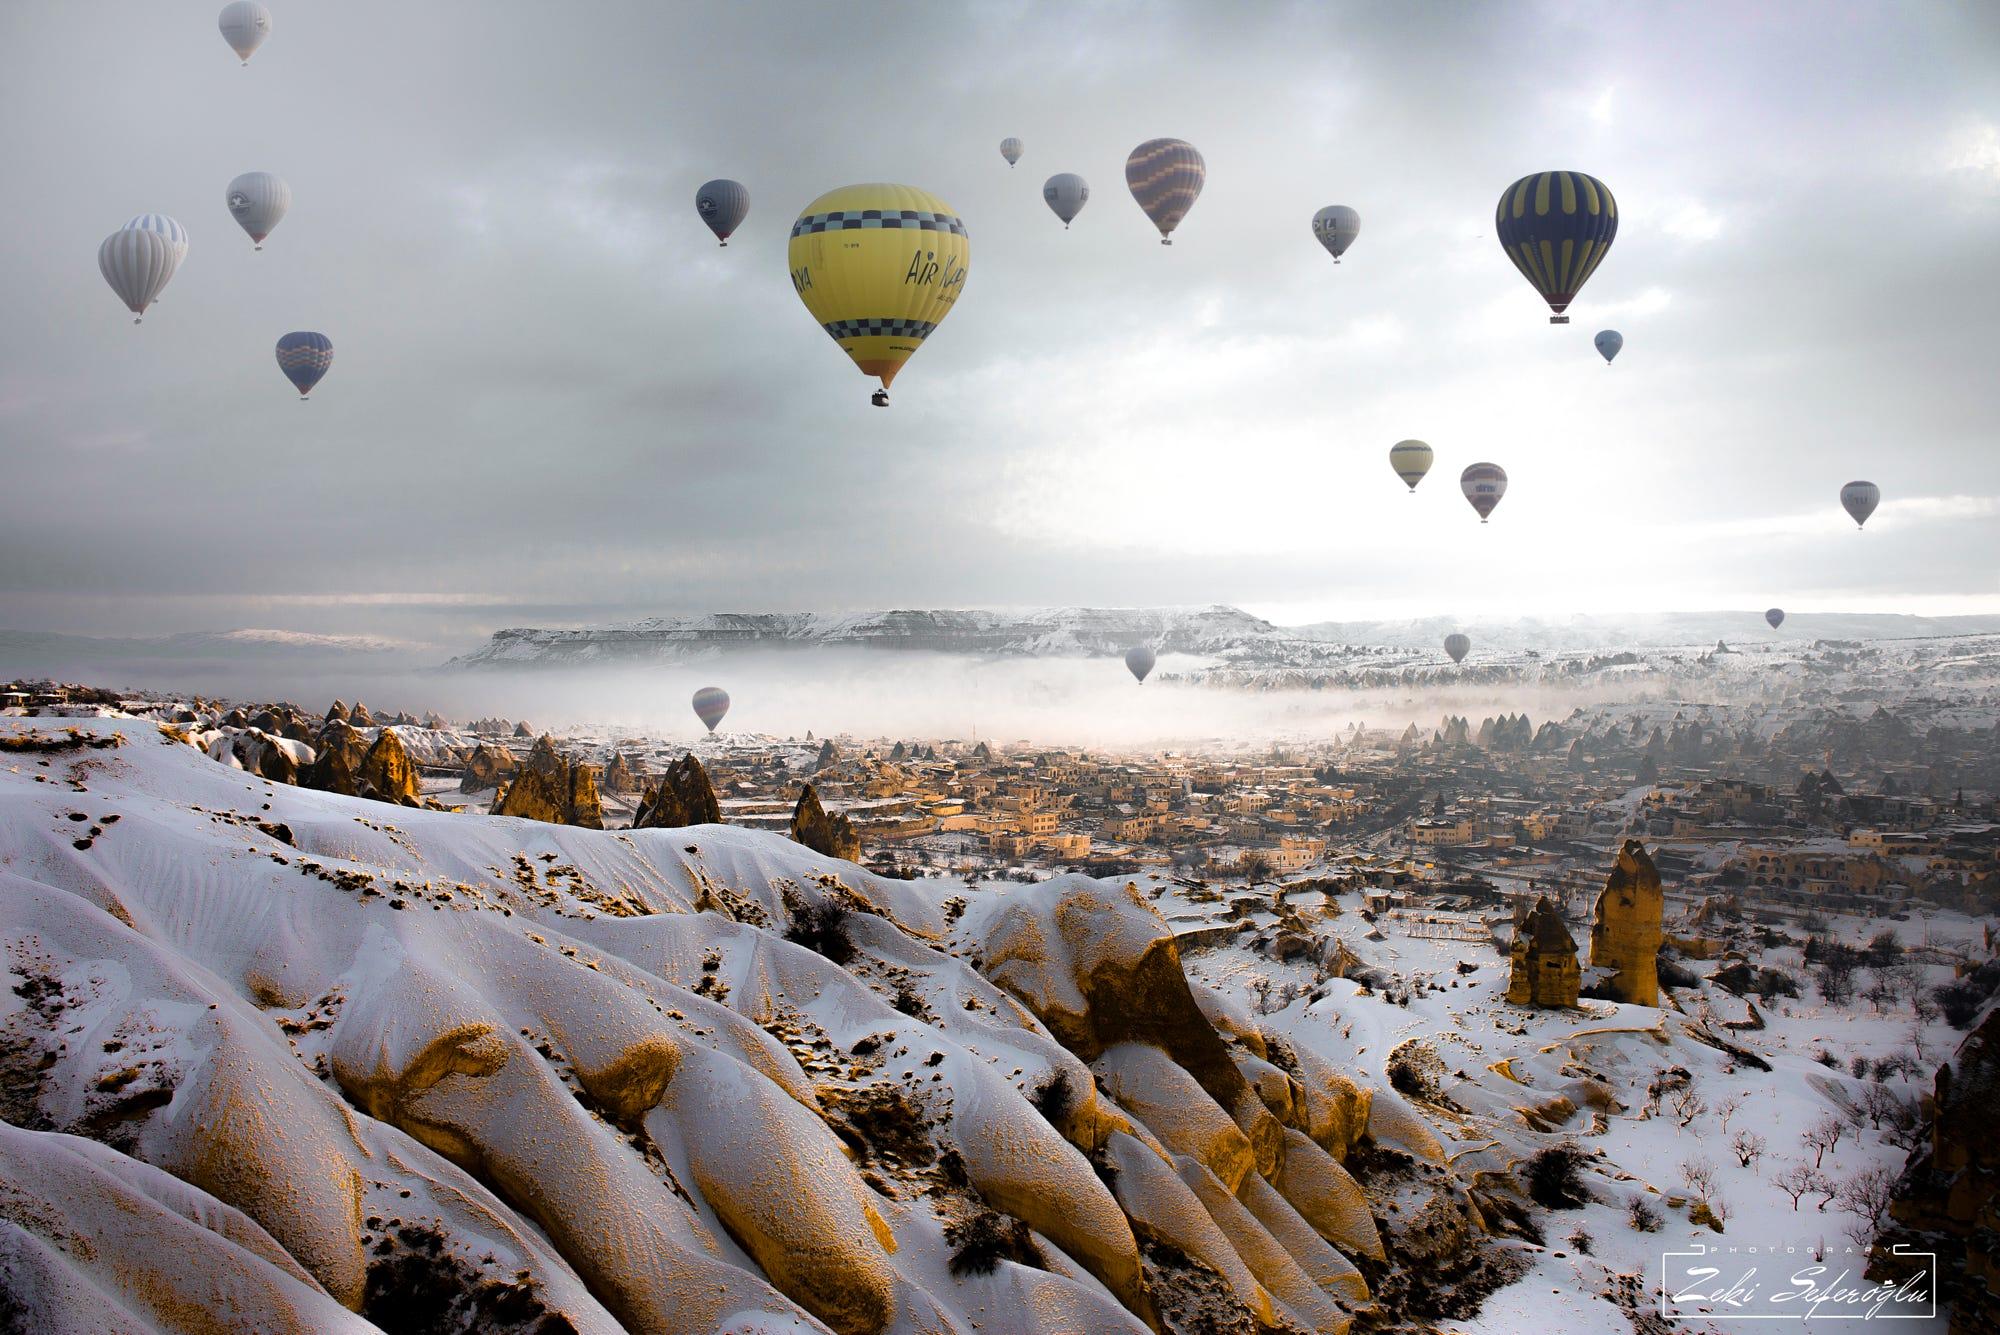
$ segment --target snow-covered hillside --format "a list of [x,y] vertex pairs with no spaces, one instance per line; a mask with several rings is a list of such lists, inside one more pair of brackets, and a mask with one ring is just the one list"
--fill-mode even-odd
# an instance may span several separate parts
[[[1505,967],[1488,947],[1439,938],[1311,891],[1230,903],[1195,886],[1061,877],[1031,885],[885,880],[777,837],[720,826],[606,832],[398,807],[277,785],[214,760],[147,720],[0,718],[0,1228],[3,1290],[39,1330],[357,1330],[424,1312],[428,1330],[983,1332],[1345,1330],[1360,1313],[1395,1330],[1604,1331],[1646,1306],[1657,1250],[1715,1236],[1688,1215],[1677,1165],[1726,1153],[1714,1110],[1664,1119],[1646,1092],[1670,1070],[1768,1136],[1772,1165],[1813,1116],[1857,1103],[1867,1083],[1815,1063],[1814,1050],[1899,1051],[1909,1027],[1806,1006],[1722,1038],[1742,1004],[1700,984],[1682,1011],[1592,1003],[1582,1012],[1526,1012],[1504,1005]],[[1726,1174],[1732,1237],[1835,1231],[1828,1216],[1800,1223],[1757,1166]],[[1580,1210],[1544,1210],[1525,1194],[1519,1165],[1536,1150],[1571,1139],[1583,1146]],[[1852,1132],[1841,1169],[1901,1162],[1879,1129]],[[1625,1225],[1635,1198],[1661,1218],[1658,1233]],[[1290,931],[1311,944],[1281,965],[1274,938]],[[1336,944],[1358,959],[1342,973],[1322,967]],[[1185,968],[1176,932],[1203,934]]]

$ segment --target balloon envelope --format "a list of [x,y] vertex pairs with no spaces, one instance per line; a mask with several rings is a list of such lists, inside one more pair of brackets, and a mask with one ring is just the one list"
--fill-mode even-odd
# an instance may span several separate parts
[[218,28],[228,44],[245,64],[270,33],[272,24],[270,12],[261,4],[248,0],[235,0],[223,8],[218,19]]
[[1446,636],[1443,642],[1444,649],[1455,663],[1461,663],[1469,652],[1471,645],[1470,638],[1461,633],[1454,633]]
[[1002,140],[1000,146],[1000,152],[1011,167],[1018,162],[1022,155],[1024,146],[1022,140],[1016,137],[1009,137]]
[[1880,502],[1880,490],[1874,483],[1866,481],[1851,481],[1841,489],[1840,500],[1844,509],[1856,522],[1858,528],[1863,526]]
[[1143,142],[1129,154],[1125,173],[1132,196],[1160,232],[1163,244],[1171,244],[1171,235],[1198,198],[1205,182],[1205,163],[1197,149],[1180,139],[1162,138]]
[[1507,256],[1547,302],[1552,312],[1551,323],[1566,323],[1565,310],[1602,261],[1615,238],[1618,219],[1615,199],[1602,182],[1580,172],[1548,171],[1521,178],[1503,193],[1496,209],[1496,233]]
[[1624,340],[1619,332],[1614,330],[1603,330],[1594,336],[1594,345],[1607,363],[1611,363],[1622,349]]
[[1508,480],[1505,471],[1497,465],[1483,462],[1473,464],[1464,470],[1461,476],[1462,493],[1477,512],[1483,524],[1506,493]]
[[226,190],[226,204],[234,218],[255,243],[261,243],[285,216],[291,204],[292,196],[288,183],[274,174],[260,171],[241,174],[232,180]]
[[332,343],[323,334],[309,331],[295,331],[280,337],[275,348],[280,369],[299,391],[303,399],[329,370],[333,356]]
[[1142,683],[1157,662],[1155,652],[1150,646],[1134,646],[1127,650],[1123,658],[1128,669],[1137,680]]
[[167,239],[174,252],[174,261],[176,266],[185,260],[189,245],[189,237],[184,227],[175,219],[167,215],[155,213],[136,215],[126,223],[123,230],[143,230],[156,232]]
[[1049,177],[1043,187],[1043,197],[1051,209],[1067,226],[1080,212],[1089,199],[1089,186],[1081,177],[1073,173],[1062,173]]
[[1774,630],[1780,627],[1784,620],[1786,614],[1782,609],[1774,607],[1766,611],[1765,618],[1769,626]]
[[140,316],[161,293],[176,271],[179,261],[176,251],[166,235],[154,230],[131,228],[114,232],[102,242],[97,256],[101,273],[114,292],[135,316]]
[[747,188],[733,180],[719,178],[705,183],[697,189],[696,204],[698,214],[723,246],[747,215],[749,202]]
[[728,711],[731,703],[728,694],[719,687],[707,686],[697,690],[692,698],[693,711],[711,734]]
[[1312,227],[1314,235],[1337,262],[1357,237],[1360,227],[1360,218],[1355,210],[1342,204],[1322,208],[1313,216]]
[[1429,445],[1419,440],[1410,439],[1399,442],[1390,449],[1389,458],[1392,468],[1412,492],[1430,469],[1433,463],[1434,453]]
[[920,189],[895,184],[865,184],[834,190],[811,202],[793,225],[787,254],[794,288],[814,319],[846,351],[864,375],[879,377],[885,391],[903,366],[950,311],[964,287],[969,265],[969,242],[964,225],[947,203]]

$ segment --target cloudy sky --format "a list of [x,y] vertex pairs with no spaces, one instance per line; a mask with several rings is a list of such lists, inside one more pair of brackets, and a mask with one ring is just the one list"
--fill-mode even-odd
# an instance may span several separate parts
[[[2000,346],[2000,10],[1988,5],[791,4],[271,3],[275,33],[245,70],[216,34],[213,2],[17,3],[0,8],[0,157],[10,233],[0,267],[0,626],[125,636],[244,625],[376,634],[458,649],[492,628],[702,611],[1230,602],[1288,621],[1430,614],[1737,608],[2000,611],[2000,470],[1994,365]],[[901,378],[890,412],[792,294],[783,257],[789,221],[823,190],[867,179],[922,185],[959,210],[973,243],[966,295]],[[1591,171],[1618,193],[1618,242],[1561,329],[1499,252],[1490,215],[1509,181],[1547,167]],[[140,210],[180,217],[193,248],[161,304],[137,329],[95,271],[97,242]],[[1130,147],[1169,134],[1204,151],[1209,185],[1170,249],[1160,247],[1121,179]],[[225,183],[253,168],[287,177],[295,205],[260,255],[223,206]],[[273,364],[275,337],[301,327],[330,335],[336,364],[303,406]],[[735,243],[718,250],[692,209],[696,185],[721,174],[746,183],[753,208]],[[1495,460],[1513,489],[1484,529],[1454,488],[1463,465]],[[1357,207],[1362,238],[1336,268],[1308,232],[1316,207]],[[1412,435],[1437,447],[1438,468],[1411,499],[1387,468],[1388,445]],[[1066,234],[1038,196],[1051,172],[1083,174],[1093,199]],[[1835,502],[1850,477],[1880,483],[1884,506],[1858,534]],[[1622,329],[1626,351],[1608,370],[1589,346],[1597,328]],[[1004,135],[1027,143],[1011,172],[996,150]]]

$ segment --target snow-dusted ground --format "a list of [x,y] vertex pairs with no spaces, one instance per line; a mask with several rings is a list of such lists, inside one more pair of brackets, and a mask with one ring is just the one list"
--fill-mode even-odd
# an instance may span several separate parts
[[[1682,1011],[1588,1003],[1578,1012],[1528,1012],[1505,1005],[1506,962],[1490,945],[1419,937],[1386,919],[1376,940],[1353,902],[1293,894],[1298,926],[1321,947],[1336,937],[1381,974],[1375,990],[1255,950],[1275,915],[1247,905],[1250,930],[1185,956],[1191,1001],[1166,934],[1234,923],[1231,904],[1172,884],[890,882],[768,834],[717,827],[618,833],[392,807],[271,784],[134,719],[0,719],[0,1110],[0,1276],[47,1330],[340,1329],[428,1294],[465,1330],[517,1330],[558,1312],[580,1330],[1136,1331],[1161,1313],[1179,1330],[1244,1316],[1338,1332],[1369,1300],[1408,1303],[1410,1285],[1464,1286],[1442,1329],[1490,1332],[1626,1329],[1617,1280],[1632,1276],[1643,1307],[1669,1245],[1845,1244],[1846,1215],[1791,1205],[1769,1181],[1814,1117],[1859,1098],[1862,1082],[1813,1058],[1907,1048],[1911,1022],[1802,1001],[1763,1007],[1765,1030],[1721,1032],[1743,1003],[1707,988],[1681,994]],[[1589,1152],[1590,1205],[1564,1212],[1526,1206],[1511,1172],[1533,1150],[1569,1138]],[[1729,1218],[1718,1235],[1667,1203],[1692,1157],[1714,1161]],[[1688,1071],[1708,1111],[1646,1114],[1646,1085],[1672,1067]],[[1904,1153],[1871,1128],[1843,1136],[1828,1169],[1900,1164]],[[1408,1098],[1388,1082],[1389,1054],[1409,1043],[1435,1055],[1433,1091]],[[1739,1169],[1720,1126],[1722,1104],[1740,1095],[1730,1126],[1766,1137],[1763,1159]],[[826,906],[847,910],[835,940],[783,938]],[[1636,1233],[1625,1220],[1633,1196],[1659,1204],[1662,1230]],[[1492,1222],[1519,1216],[1506,1237],[1464,1233],[1472,1203]],[[1707,1040],[1717,1033],[1769,1060],[1763,1073]],[[1772,1323],[1714,1320],[1712,1330],[1767,1331]],[[957,1264],[981,1235],[991,1265]],[[1933,1060],[1950,1040],[1936,1027],[1922,1035]],[[1421,1250],[1440,1222],[1447,1250]]]

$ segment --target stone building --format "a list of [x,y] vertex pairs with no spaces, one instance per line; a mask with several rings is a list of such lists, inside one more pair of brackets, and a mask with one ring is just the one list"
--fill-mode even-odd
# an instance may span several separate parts
[[1539,1007],[1572,1007],[1577,1005],[1581,979],[1577,945],[1555,905],[1544,895],[1516,926],[1511,951],[1511,973],[1507,996],[1509,1004]]
[[1663,942],[1663,890],[1660,875],[1640,840],[1626,840],[1596,905],[1591,938],[1590,963],[1593,969],[1615,970],[1601,991],[1607,999],[1646,1006],[1658,1006],[1657,953]]

